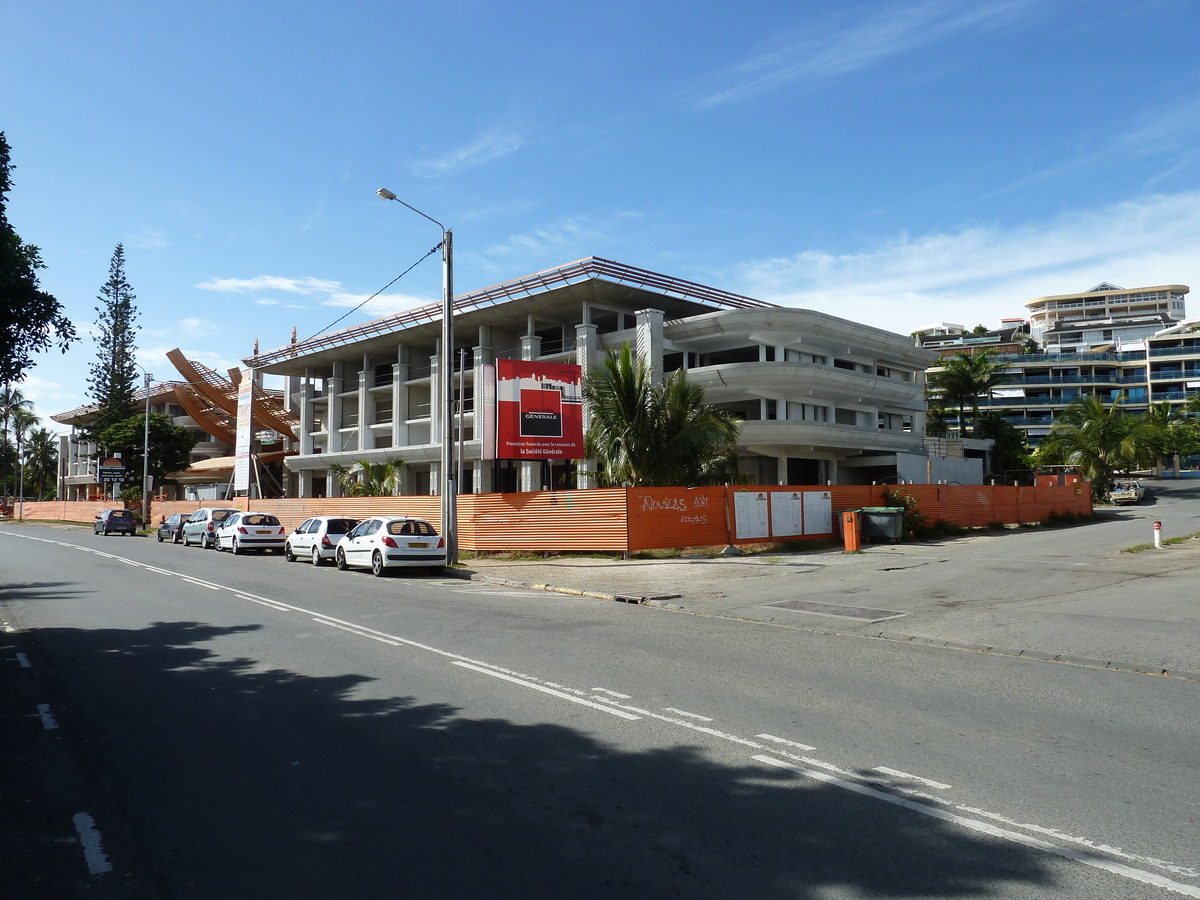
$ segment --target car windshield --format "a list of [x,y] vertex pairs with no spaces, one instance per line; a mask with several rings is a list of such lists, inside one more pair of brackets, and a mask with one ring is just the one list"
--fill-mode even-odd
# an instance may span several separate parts
[[223,521],[235,512],[234,510],[225,510],[214,510],[212,513],[212,518],[214,522],[219,522]]
[[128,511],[115,511],[111,513],[111,517],[116,519],[133,518],[132,513]]
[[357,525],[357,520],[348,519],[344,520],[332,520],[327,523],[327,534],[336,535],[346,534]]
[[255,526],[275,526],[279,525],[279,520],[272,515],[260,514],[244,516],[242,520],[243,524]]

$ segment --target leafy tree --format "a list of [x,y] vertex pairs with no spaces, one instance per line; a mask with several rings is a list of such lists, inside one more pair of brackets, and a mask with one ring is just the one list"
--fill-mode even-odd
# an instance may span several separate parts
[[1082,474],[1093,483],[1093,496],[1102,499],[1110,488],[1116,474],[1151,465],[1159,458],[1162,448],[1162,439],[1158,428],[1141,417],[1126,415],[1121,408],[1119,399],[1107,406],[1094,395],[1082,395],[1074,399],[1052,426],[1044,442],[1039,446],[1034,460],[1035,464],[1053,464],[1078,466]]
[[14,472],[15,453],[9,442],[10,427],[19,413],[30,411],[34,403],[23,395],[21,389],[6,385],[0,388],[0,496],[7,495],[11,479]]
[[974,336],[985,336],[989,334],[989,329],[982,324],[977,324],[974,328],[971,333]]
[[139,329],[135,324],[138,315],[133,290],[126,278],[123,245],[118,243],[110,262],[109,279],[101,288],[100,304],[97,308],[97,359],[89,368],[88,393],[97,406],[96,416],[86,428],[89,437],[96,437],[114,424],[128,419],[135,411],[134,398],[138,373],[136,363],[136,334]]
[[1002,475],[1007,471],[1028,469],[1030,451],[1023,432],[1005,419],[1001,411],[992,411],[983,412],[979,418],[976,430],[979,437],[992,440],[994,444],[992,455],[993,474]]
[[4,133],[0,131],[0,383],[8,384],[21,379],[27,370],[33,366],[33,354],[57,345],[63,353],[76,338],[74,326],[64,315],[60,303],[51,295],[41,290],[37,271],[45,267],[38,247],[23,242],[7,219],[6,198],[12,187],[11,178],[10,148]]
[[349,467],[345,467],[338,464],[331,465],[331,471],[337,479],[343,495],[348,497],[393,496],[399,494],[401,471],[405,461],[402,457],[376,463],[368,460],[359,460]]
[[11,416],[12,426],[16,444],[14,458],[17,463],[15,470],[17,475],[16,486],[13,493],[19,496],[24,496],[24,473],[20,471],[19,463],[23,456],[22,447],[24,437],[38,422],[38,418],[30,409],[18,408],[13,411]]
[[651,371],[640,361],[635,363],[628,343],[618,352],[609,351],[601,369],[585,377],[584,396],[589,404],[591,420],[585,443],[585,453],[600,464],[599,480],[606,485],[649,486],[691,486],[736,480],[736,443],[741,425],[732,415],[704,403],[705,390],[686,381],[683,370],[677,370],[662,385],[654,385]]
[[[1152,404],[1142,418],[1145,423],[1158,433],[1161,457],[1173,457],[1177,462],[1180,456],[1186,456],[1200,451],[1200,421],[1189,416],[1189,405],[1176,407],[1166,400],[1156,404]],[[1195,402],[1197,397],[1189,398],[1189,403]]]
[[940,369],[932,373],[927,380],[927,389],[932,399],[957,406],[959,413],[958,422],[961,436],[966,436],[965,407],[969,404],[972,409],[973,436],[978,438],[979,396],[990,393],[994,388],[1008,380],[1010,376],[1003,371],[1003,365],[997,362],[995,354],[991,352],[969,354],[961,352],[942,359]]
[[[159,413],[151,413],[149,420],[149,453],[148,474],[160,482],[169,474],[186,470],[190,464],[190,453],[197,440],[188,429],[174,424],[169,416]],[[143,472],[145,425],[145,414],[138,414],[129,417],[100,431],[97,438],[110,454],[119,452],[125,467],[125,485],[140,486]]]
[[30,432],[24,451],[25,471],[26,478],[34,487],[35,496],[42,500],[47,499],[47,485],[50,484],[52,494],[57,489],[58,437],[48,428],[37,428]]
[[946,419],[946,410],[936,403],[930,403],[927,409],[926,418],[926,434],[931,437],[945,437],[948,432],[948,425]]

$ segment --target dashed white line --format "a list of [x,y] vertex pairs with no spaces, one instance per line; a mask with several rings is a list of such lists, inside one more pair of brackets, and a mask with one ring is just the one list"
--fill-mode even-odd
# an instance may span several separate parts
[[816,749],[815,747],[786,739],[769,734],[763,733],[755,736],[758,738],[782,745],[787,746],[804,751],[811,751]]
[[595,687],[591,689],[594,692],[602,693],[610,697],[621,699],[632,699],[630,695],[620,693],[600,687]]
[[1064,847],[1036,838],[953,813],[943,809],[902,797],[855,782],[764,755],[755,755],[754,760],[779,768],[788,769],[809,778],[892,804],[934,818],[953,823],[968,829],[1079,862],[1085,865],[1151,885],[1167,889],[1189,897],[1200,898],[1200,888],[1180,883],[1156,874],[1105,859],[1093,854]]
[[552,695],[568,701],[593,708],[631,721],[638,720],[639,716],[627,712],[621,709],[599,704],[580,697],[576,697],[562,691],[556,690],[537,683],[516,678],[491,669],[461,661],[454,661],[454,665],[458,666]]
[[712,718],[682,710],[668,707],[663,711],[672,713],[696,720],[707,722],[713,722]]
[[51,713],[51,708],[49,704],[38,704],[37,710],[45,730],[55,730],[59,729],[59,725],[57,721]]
[[871,769],[874,771],[923,784],[934,789],[945,790],[950,790],[952,786],[898,770],[882,766],[878,766]]
[[90,874],[95,875],[103,874],[111,871],[113,867],[102,847],[100,835],[91,816],[85,812],[79,812],[72,818],[84,853],[86,864]]

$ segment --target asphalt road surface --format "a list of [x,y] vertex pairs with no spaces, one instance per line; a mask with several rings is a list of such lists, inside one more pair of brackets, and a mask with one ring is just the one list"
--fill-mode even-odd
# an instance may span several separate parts
[[66,528],[0,525],[0,679],[6,880],[13,897],[309,898],[462,897],[1115,898],[1200,897],[1200,685],[1194,682],[843,636],[422,576],[376,578],[267,557],[242,557]]

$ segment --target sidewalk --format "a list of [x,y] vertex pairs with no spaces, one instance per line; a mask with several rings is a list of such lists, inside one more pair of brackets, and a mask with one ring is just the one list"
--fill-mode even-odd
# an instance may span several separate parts
[[882,638],[1200,680],[1200,599],[1196,599],[1196,571],[1200,566],[1200,541],[1134,554],[1078,550],[1069,546],[1090,543],[1087,528],[969,536],[942,542],[868,545],[858,555],[832,550],[815,553],[625,561],[600,558],[553,557],[540,560],[470,559],[453,576],[749,621],[819,633]]

